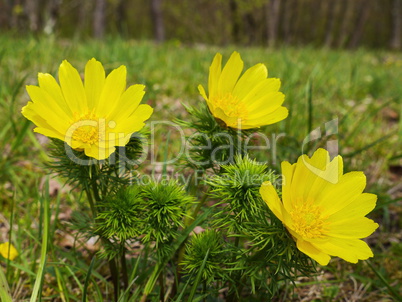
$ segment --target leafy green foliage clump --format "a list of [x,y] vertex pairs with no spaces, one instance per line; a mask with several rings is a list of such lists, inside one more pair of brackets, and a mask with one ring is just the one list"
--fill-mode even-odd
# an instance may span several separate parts
[[270,181],[275,184],[277,177],[265,164],[261,164],[253,160],[246,156],[236,155],[234,164],[221,166],[223,172],[211,178],[207,182],[212,188],[211,195],[219,200],[215,206],[220,208],[215,215],[216,219],[214,222],[214,227],[228,229],[228,232],[236,232],[240,229],[243,222],[259,220],[259,216],[262,211],[266,207],[260,196],[259,189],[264,181]]
[[140,225],[143,221],[142,217],[143,209],[141,192],[140,187],[132,186],[118,191],[116,195],[99,203],[98,206],[100,210],[97,216],[98,227],[97,231],[101,233],[106,239],[114,238],[120,241],[124,241],[138,236],[141,229]]
[[159,182],[153,182],[144,186],[142,189],[144,217],[144,228],[143,232],[144,236],[142,240],[145,242],[155,241],[158,252],[164,253],[169,251],[169,243],[178,236],[179,228],[183,228],[183,220],[186,214],[187,207],[194,202],[194,198],[187,194],[183,187],[172,181],[168,181],[167,183]]
[[186,193],[183,187],[172,181],[165,182],[151,182],[145,185],[133,185],[120,189],[117,193],[98,203],[97,228],[98,233],[104,238],[110,239],[113,242],[120,242],[123,246],[126,241],[132,239],[140,240],[145,243],[155,243],[155,248],[162,256],[170,251],[170,245],[174,239],[178,236],[180,230],[183,226],[183,222],[188,205],[194,202],[193,198]]
[[205,262],[201,275],[203,281],[210,283],[219,280],[226,280],[228,276],[227,265],[229,261],[229,254],[221,233],[211,229],[209,229],[201,233],[193,236],[190,240],[189,244],[186,245],[186,254],[181,264],[183,265],[186,272],[191,275],[197,275],[202,265],[207,254],[208,256]]

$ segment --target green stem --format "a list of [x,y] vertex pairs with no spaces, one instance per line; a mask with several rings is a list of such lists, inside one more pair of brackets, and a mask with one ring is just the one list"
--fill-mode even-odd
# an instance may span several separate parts
[[[89,187],[87,187],[84,189],[86,193],[91,210],[92,211],[93,221],[96,222],[97,214],[96,204],[95,203],[100,201],[99,191],[96,180],[97,180],[97,171],[90,171],[90,178],[92,193]],[[115,259],[108,260],[108,262],[114,289],[114,301],[118,302],[119,292],[119,274],[116,263]],[[104,245],[108,244],[108,239],[101,237],[101,241]]]
[[[229,294],[227,300],[229,302],[234,302],[239,301],[237,294],[238,293],[240,293],[241,287],[240,288],[241,280],[240,283],[236,282],[239,278],[234,277],[236,278],[231,278],[229,279],[235,280],[235,284],[231,283],[229,287]],[[236,249],[238,249],[240,242],[240,237],[236,237],[234,246],[235,244]],[[234,263],[236,260],[236,254],[234,254],[231,262]]]
[[[208,196],[210,190],[210,186],[207,191],[204,195],[203,197],[197,205],[190,218],[186,218],[184,223],[185,227],[187,227],[191,225],[195,219],[196,216],[201,209],[205,202]],[[178,278],[180,281],[180,263],[182,260],[184,256],[185,248],[185,241],[184,241],[179,250],[178,255],[178,261],[177,270]]]
[[192,223],[195,219],[195,218],[202,207],[205,203],[209,194],[211,188],[209,187],[207,191],[205,193],[203,197],[197,205],[190,218],[186,219],[185,224],[186,228],[187,227],[192,224]]
[[[185,251],[185,245],[186,239],[181,245],[178,251],[178,256],[176,270],[176,274],[177,278],[174,279],[172,295],[171,296],[176,293],[177,284],[180,282],[181,276],[181,267],[180,263],[181,263],[184,257]],[[185,227],[187,227],[191,225],[195,219],[196,216],[201,209],[207,199],[208,195],[210,191],[210,186],[207,191],[205,193],[203,197],[197,205],[195,209],[190,217],[186,217],[184,223]]]
[[119,280],[118,276],[119,276],[116,263],[115,258],[108,260],[109,268],[111,273],[112,281],[114,289],[114,301],[117,302],[119,297]]
[[159,300],[163,302],[164,300],[165,293],[164,282],[164,270],[162,270],[158,277],[160,285],[160,296]]
[[95,221],[97,213],[93,197],[89,188],[85,188],[84,190],[86,194],[90,207],[92,214],[93,220]]
[[123,279],[124,289],[125,290],[127,289],[129,285],[128,282],[127,263],[126,260],[126,251],[123,245],[123,249],[121,257],[121,267]]

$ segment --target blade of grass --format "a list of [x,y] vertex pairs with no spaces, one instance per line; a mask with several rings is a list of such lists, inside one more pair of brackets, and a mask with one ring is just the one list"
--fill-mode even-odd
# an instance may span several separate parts
[[309,135],[311,133],[313,125],[313,111],[312,92],[312,80],[309,80],[306,87],[306,93],[308,109],[308,124],[307,135]]
[[[132,272],[129,278],[130,282],[129,286],[127,288],[120,297],[118,301],[118,302],[127,301],[129,301],[126,299],[130,298],[133,299],[133,296],[135,296],[139,294],[139,292],[138,290],[129,297],[128,295],[131,289],[138,277],[139,276],[135,277],[137,273],[141,257],[142,256],[138,256],[135,262],[134,269],[133,267]],[[125,300],[122,300],[123,299]]]
[[[12,231],[14,228],[14,208],[16,196],[16,193],[14,192],[11,204],[10,215],[10,227],[8,236],[9,240],[10,243],[11,243],[12,239]],[[9,279],[10,276],[8,275],[10,274],[9,269],[11,259],[7,258],[7,262],[6,275]],[[10,255],[10,251],[11,245],[12,244],[9,244],[8,249],[8,253],[6,254]]]
[[[65,282],[63,278],[63,276],[60,272],[59,268],[56,266],[54,266],[54,270],[55,270],[57,284],[61,300],[64,302],[69,302],[68,292],[66,286],[65,287]],[[67,296],[66,294],[67,292]]]
[[399,126],[398,124],[399,128],[398,126],[399,130],[398,133],[399,137],[402,137],[402,117],[401,119],[402,115],[402,98],[400,98],[400,102],[399,106],[400,106],[399,118],[400,116],[399,121]]
[[11,152],[15,151],[15,149],[21,146],[22,146],[22,142],[25,136],[30,125],[30,121],[29,120],[25,120],[23,125],[22,127],[19,131],[13,143],[11,148]]
[[176,302],[181,302],[183,300],[183,296],[187,287],[192,279],[193,275],[193,273],[188,279],[188,280],[184,286],[180,294],[175,301]]
[[36,302],[40,294],[42,287],[42,282],[44,275],[46,263],[46,257],[48,244],[49,230],[49,210],[50,204],[49,199],[49,179],[47,179],[44,190],[43,198],[40,199],[44,210],[43,221],[44,219],[43,226],[44,229],[42,234],[43,238],[42,239],[41,258],[35,282],[30,300],[30,302]]
[[368,259],[366,262],[372,271],[376,274],[379,279],[387,288],[392,296],[398,301],[402,301],[402,297],[389,283],[379,271],[375,269],[375,268]]
[[368,144],[362,148],[359,149],[353,152],[342,155],[346,158],[349,157],[353,157],[361,153],[362,152],[367,150],[379,143],[389,138],[397,133],[395,130],[387,135],[380,138],[369,144]]
[[82,302],[86,302],[87,300],[87,290],[89,283],[93,267],[96,259],[96,254],[92,259],[86,276],[83,291]]
[[127,296],[131,288],[134,284],[136,280],[136,278],[134,278],[131,282],[127,288],[120,297],[118,301],[119,302],[126,301]]
[[12,299],[10,289],[7,281],[2,268],[0,266],[0,301],[5,302],[12,302]]
[[166,143],[164,153],[164,160],[162,170],[162,176],[166,176],[167,174],[167,164],[168,160],[169,144],[171,132],[170,129],[167,134],[166,141]]
[[208,249],[197,275],[190,293],[188,300],[186,300],[190,302],[193,301],[197,288],[201,280],[202,275],[207,259],[208,258],[210,249]]

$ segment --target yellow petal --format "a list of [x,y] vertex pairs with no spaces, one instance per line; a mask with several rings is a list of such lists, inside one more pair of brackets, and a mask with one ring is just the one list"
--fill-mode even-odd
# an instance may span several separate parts
[[283,217],[282,215],[283,209],[283,205],[279,198],[277,193],[274,187],[271,182],[267,181],[265,182],[264,182],[260,188],[260,193],[262,197],[262,198],[266,203],[270,209],[275,215],[276,217],[282,221],[283,221]]
[[37,115],[42,117],[49,124],[55,129],[61,133],[66,132],[64,131],[68,128],[68,124],[71,117],[66,114],[57,104],[46,91],[37,86],[27,86],[26,89],[32,101],[30,104],[30,110],[34,111]]
[[331,215],[327,220],[329,222],[339,222],[352,219],[356,217],[362,217],[366,215],[374,209],[376,204],[377,198],[376,194],[363,193],[355,199],[347,206]]
[[0,243],[0,255],[7,259],[11,260],[11,261],[15,259],[18,255],[18,252],[14,246],[8,242],[3,242],[5,243]]
[[68,116],[72,117],[73,115],[69,105],[66,101],[61,91],[61,89],[55,78],[49,74],[42,73],[38,73],[38,81],[40,88],[47,92],[50,96],[60,107]]
[[361,195],[366,185],[366,178],[363,172],[349,172],[341,177],[338,183],[332,186],[322,187],[320,192],[316,195],[316,204],[321,206],[323,209],[323,214],[328,216],[333,214],[341,210],[353,202],[357,198]]
[[297,247],[299,250],[318,262],[321,265],[326,265],[328,264],[330,260],[330,256],[326,253],[325,253],[310,243],[306,241],[298,239],[296,243],[297,243]]
[[69,105],[70,108],[73,113],[77,112],[78,113],[87,112],[87,103],[86,96],[83,84],[80,76],[78,72],[68,61],[64,60],[60,66],[59,71],[59,80],[62,92],[66,101]]
[[221,69],[222,55],[219,53],[217,53],[214,58],[212,63],[209,69],[209,77],[208,86],[209,98],[213,98],[217,93],[218,89],[218,83],[221,73]]
[[342,158],[338,157],[335,158],[331,161],[327,150],[320,148],[316,150],[310,159],[307,155],[303,155],[298,158],[296,171],[294,177],[291,190],[293,199],[297,199],[304,202],[309,201],[316,201],[319,194],[329,186],[333,186],[332,180],[337,182],[342,172]]
[[303,203],[308,201],[308,195],[310,192],[313,185],[317,178],[317,175],[307,168],[305,164],[309,159],[307,155],[301,155],[298,159],[294,173],[290,192],[292,201],[293,204],[298,203]]
[[[233,91],[235,85],[238,80],[241,73],[243,69],[243,62],[238,52],[234,52],[231,56],[223,69],[219,79],[218,86],[218,92],[224,95]],[[211,94],[210,97],[211,99]]]
[[130,117],[134,116],[143,122],[149,119],[152,114],[154,109],[150,106],[146,104],[140,104],[137,109],[132,113]]
[[330,162],[329,152],[324,149],[320,148],[316,150],[311,158],[306,158],[302,163],[310,172],[314,174],[316,178],[309,191],[307,196],[307,198],[305,194],[305,200],[313,200],[319,203],[319,195],[328,188],[332,188],[339,182],[343,172],[343,162],[342,157],[338,156],[331,161]]
[[144,88],[146,87],[143,85],[137,84],[129,87],[121,96],[115,109],[111,112],[108,119],[117,121],[125,119],[135,112],[139,105],[145,93]]
[[339,257],[347,261],[352,263],[356,263],[360,260],[365,260],[374,256],[370,248],[364,241],[357,239],[350,239],[330,238],[326,238],[323,240],[316,240],[313,242],[311,242],[316,248],[330,255]]
[[120,120],[116,120],[116,126],[113,130],[113,132],[118,133],[132,134],[133,133],[142,129],[144,125],[144,121],[148,119],[151,115],[153,112],[153,108],[148,105],[142,103],[132,115],[125,119]]
[[34,131],[45,135],[47,135],[41,132],[45,131],[47,131],[53,135],[49,136],[60,139],[64,139],[64,135],[59,132],[55,129],[45,120],[32,109],[33,104],[32,102],[28,102],[28,104],[22,108],[22,113],[27,119],[31,121],[37,126],[34,130]]
[[47,128],[37,127],[33,129],[34,132],[39,133],[45,136],[55,138],[62,140],[65,140],[65,136],[60,134],[59,132],[51,128]]
[[288,109],[285,107],[280,107],[278,108],[272,112],[262,117],[255,119],[246,120],[242,129],[247,129],[256,128],[267,125],[273,124],[280,121],[284,119],[288,116]]
[[372,220],[365,217],[358,217],[348,220],[343,220],[330,223],[326,232],[328,236],[340,238],[364,238],[372,234],[379,226],[379,225]]
[[281,163],[282,179],[281,178],[282,184],[282,200],[285,208],[288,213],[292,210],[291,195],[291,189],[294,175],[296,167],[296,164],[290,164],[289,162],[285,161]]
[[285,95],[280,92],[271,92],[266,94],[262,97],[258,99],[247,105],[247,109],[249,112],[249,119],[251,120],[263,117],[271,113],[280,107],[283,103],[285,99]]
[[198,88],[199,92],[204,99],[208,102],[208,98],[205,91],[204,87],[202,85],[198,85]]
[[96,112],[98,116],[106,116],[115,109],[119,102],[121,96],[126,88],[126,73],[127,75],[126,67],[123,65],[118,68],[113,70],[107,77],[102,91],[100,97],[99,102],[96,108]]
[[316,150],[311,157],[306,159],[309,163],[309,164],[314,166],[315,167],[320,170],[325,170],[327,167],[330,161],[330,156],[328,151],[322,148],[320,148]]
[[265,65],[260,63],[248,69],[240,78],[233,90],[233,94],[239,99],[243,99],[257,84],[265,80],[268,74],[267,69]]
[[109,146],[109,148],[101,148],[98,146],[94,144],[87,147],[84,152],[88,156],[94,158],[98,160],[102,160],[107,158],[115,151],[115,147],[113,146]]
[[91,111],[96,107],[99,101],[101,93],[103,89],[105,82],[105,71],[101,63],[93,58],[88,61],[85,67],[85,89],[88,105],[88,109]]
[[255,84],[255,86],[250,89],[249,93],[243,98],[243,102],[251,104],[256,100],[257,100],[263,97],[267,94],[271,93],[278,92],[279,89],[281,84],[280,80],[276,78],[268,78]]

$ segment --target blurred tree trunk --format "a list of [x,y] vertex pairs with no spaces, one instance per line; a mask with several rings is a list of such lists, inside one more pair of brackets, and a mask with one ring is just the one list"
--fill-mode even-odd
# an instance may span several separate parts
[[105,20],[106,4],[106,0],[96,0],[93,18],[93,33],[95,38],[101,38],[104,36],[105,28]]
[[351,39],[349,45],[350,48],[355,48],[359,45],[364,32],[364,27],[368,18],[370,11],[370,5],[371,1],[369,0],[361,0],[357,8],[356,12],[358,13],[358,17],[356,21],[356,25],[353,31]]
[[43,29],[46,34],[53,34],[59,17],[60,7],[62,0],[49,0],[47,4],[47,6],[46,19],[42,21],[44,25]]
[[116,13],[118,22],[117,23],[117,28],[120,34],[124,35],[128,35],[127,29],[128,30],[126,22],[126,9],[127,9],[125,4],[128,3],[124,0],[120,0],[117,6]]
[[9,1],[0,1],[0,26],[3,28],[8,28],[10,24],[11,9],[10,6]]
[[249,12],[244,15],[245,34],[246,32],[248,44],[251,45],[256,42],[256,36],[257,26],[256,22],[254,18],[253,12]]
[[10,22],[10,28],[17,29],[17,30],[23,28],[23,22],[25,18],[24,13],[22,0],[16,0],[12,1],[9,1],[10,5],[10,17],[11,15]]
[[[289,25],[290,29],[288,39],[288,44],[300,42],[299,37],[300,37],[297,33],[302,31],[304,30],[303,25],[300,21],[302,16],[301,15],[305,12],[303,11],[304,7],[303,3],[301,3],[300,0],[291,0],[290,3],[290,17],[289,21],[290,23]],[[303,5],[298,5],[301,4]]]
[[283,4],[283,10],[282,8],[283,14],[283,19],[282,17],[283,23],[283,39],[286,43],[290,43],[291,41],[291,33],[293,13],[293,5],[292,0],[282,0]]
[[28,17],[29,23],[29,30],[33,32],[37,32],[39,29],[39,5],[38,0],[26,0],[25,3],[25,10]]
[[162,0],[151,0],[151,15],[154,28],[154,32],[155,40],[158,42],[163,42],[165,39],[165,29],[163,20],[162,5]]
[[328,1],[327,4],[327,18],[326,22],[327,22],[326,26],[325,35],[325,46],[330,47],[332,46],[335,20],[338,17],[335,10],[336,8],[335,1]]
[[268,44],[270,47],[274,47],[276,45],[277,41],[278,29],[279,29],[280,11],[281,0],[270,0],[268,4],[265,5],[266,17],[267,25],[266,23],[267,29],[267,36]]
[[[315,42],[322,43],[324,32],[323,34],[325,22],[322,22],[322,16],[326,15],[327,9],[326,11],[327,4],[334,2],[332,1],[323,1],[309,0],[308,2],[303,4],[298,14],[306,15],[302,19],[303,23],[302,26],[305,24],[309,24],[311,29],[305,30],[303,26],[300,33],[300,27],[298,34],[304,38],[308,37],[308,40]],[[305,11],[307,8],[309,12],[305,13]]]
[[234,43],[236,43],[240,41],[240,18],[238,10],[238,6],[236,0],[230,0],[229,2],[229,6],[232,18],[232,38]]
[[282,23],[282,38],[284,42],[288,42],[289,40],[290,29],[290,25],[291,9],[289,9],[289,0],[282,0],[283,5],[282,10],[282,19],[281,17]]
[[89,13],[94,10],[94,3],[92,2],[87,1],[83,1],[79,6],[78,16],[77,25],[75,29],[75,32],[81,32],[85,30],[90,30],[93,26],[93,24],[91,24],[91,19],[87,17],[91,14]]
[[392,34],[391,41],[390,45],[392,49],[401,49],[402,43],[401,44],[402,26],[402,0],[393,0],[392,3]]
[[341,48],[345,46],[349,38],[350,34],[350,22],[351,16],[349,15],[353,14],[354,9],[353,5],[354,1],[348,2],[351,0],[342,0],[341,4],[341,8],[339,14],[341,17],[342,22],[341,25],[338,39],[337,46]]

